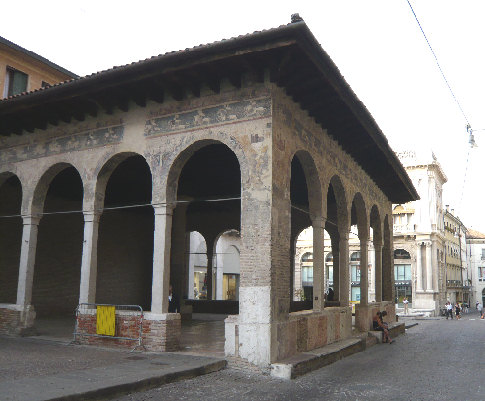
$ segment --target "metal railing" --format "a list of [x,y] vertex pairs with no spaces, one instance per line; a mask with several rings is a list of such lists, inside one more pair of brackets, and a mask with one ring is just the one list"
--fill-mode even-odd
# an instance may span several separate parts
[[[133,351],[139,347],[146,349],[142,342],[143,318],[143,310],[141,306],[137,305],[100,304],[92,303],[82,303],[77,306],[76,311],[75,329],[73,335],[74,337],[72,343],[76,343],[79,344],[78,337],[93,337],[113,339],[117,340],[136,341],[137,343],[131,351]],[[88,315],[97,316],[97,306],[111,307],[115,308],[115,336],[93,333],[88,333],[83,330],[81,332],[79,323],[81,315]],[[137,328],[138,336],[136,337],[122,335],[123,326],[125,326],[129,316],[133,316],[133,321]]]

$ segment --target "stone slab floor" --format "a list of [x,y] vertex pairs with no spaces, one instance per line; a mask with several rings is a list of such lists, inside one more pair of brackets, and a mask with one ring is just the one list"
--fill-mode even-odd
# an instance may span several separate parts
[[408,329],[405,335],[398,337],[395,344],[383,344],[375,346],[292,381],[281,381],[270,377],[244,373],[229,369],[189,380],[167,385],[142,393],[132,394],[118,399],[119,401],[172,400],[232,400],[236,401],[259,400],[450,400],[485,400],[485,320],[480,320],[476,312],[464,316],[460,321],[441,318],[413,320],[406,320],[407,325],[418,323],[418,325]]

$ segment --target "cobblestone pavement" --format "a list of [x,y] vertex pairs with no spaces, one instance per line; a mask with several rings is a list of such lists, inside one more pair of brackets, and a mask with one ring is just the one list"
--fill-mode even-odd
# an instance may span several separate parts
[[407,324],[418,323],[418,325],[408,329],[405,335],[398,337],[395,344],[383,344],[375,346],[292,381],[282,381],[266,376],[260,376],[243,373],[229,369],[193,379],[167,385],[145,392],[128,395],[118,399],[119,401],[174,400],[245,400],[414,400],[485,400],[485,320],[480,320],[477,313],[469,313],[459,321],[440,318],[425,320],[407,320]]

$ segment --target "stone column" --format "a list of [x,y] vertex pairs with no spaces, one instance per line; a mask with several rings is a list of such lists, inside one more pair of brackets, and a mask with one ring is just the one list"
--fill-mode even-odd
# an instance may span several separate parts
[[368,277],[369,289],[369,301],[371,302],[375,301],[375,250],[373,242],[370,245],[370,247],[368,255],[368,265],[372,265],[371,266],[370,276]]
[[334,301],[338,301],[340,298],[340,268],[339,245],[339,241],[335,237],[331,237],[331,243],[333,259],[332,265],[333,273],[333,279]]
[[367,238],[361,238],[360,241],[360,301],[360,305],[368,305],[368,242]]
[[80,294],[79,303],[95,303],[96,293],[97,263],[97,248],[100,213],[91,211],[89,212],[84,212],[84,228],[83,249],[81,267]]
[[212,295],[213,291],[213,271],[214,249],[214,241],[214,239],[207,240],[207,273],[206,277],[207,283],[207,299],[212,301],[213,297]]
[[325,275],[324,246],[324,235],[325,219],[321,217],[315,217],[312,222],[313,228],[313,310],[320,311],[324,308],[325,285],[324,281]]
[[375,292],[376,302],[382,302],[382,244],[376,242],[374,243],[375,253]]
[[384,245],[382,249],[382,258],[383,262],[382,271],[382,295],[383,301],[390,301],[394,302],[393,295],[393,289],[394,285],[393,278],[394,274],[393,273],[392,259],[391,255],[392,253],[392,249],[390,246]]
[[153,264],[152,299],[151,312],[160,314],[168,312],[168,302],[170,274],[170,261],[171,233],[173,206],[169,205],[156,205],[154,208],[155,215],[154,226],[154,249]]
[[339,294],[340,306],[349,306],[349,293],[350,289],[349,268],[349,232],[339,232],[340,239],[339,240]]
[[431,246],[432,244],[430,240],[425,243],[426,247],[426,279],[427,277],[426,289],[429,293],[433,291],[433,277],[432,260],[432,256],[431,252],[432,248]]
[[25,308],[31,304],[34,269],[36,250],[38,227],[41,217],[28,215],[30,216],[22,216],[23,220],[23,229],[21,249],[17,295],[17,305],[20,305]]
[[416,289],[419,293],[423,291],[423,279],[422,264],[421,243],[417,243],[416,250]]

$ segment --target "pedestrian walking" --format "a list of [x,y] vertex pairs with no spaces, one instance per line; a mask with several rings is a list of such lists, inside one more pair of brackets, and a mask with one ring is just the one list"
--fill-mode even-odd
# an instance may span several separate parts
[[483,306],[480,302],[476,301],[478,302],[477,305],[477,309],[479,313],[480,317],[482,317],[482,314]]
[[453,312],[452,314],[453,308],[449,300],[446,304],[446,319],[448,320],[449,316],[452,320],[453,318]]
[[460,305],[457,301],[455,304],[455,311],[456,319],[459,320],[461,318],[460,314],[461,310]]
[[404,297],[403,301],[404,307],[404,313],[407,314],[408,314],[408,305],[409,301],[408,301],[407,297]]

